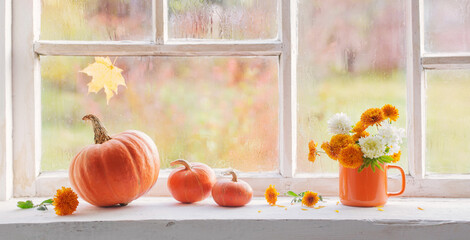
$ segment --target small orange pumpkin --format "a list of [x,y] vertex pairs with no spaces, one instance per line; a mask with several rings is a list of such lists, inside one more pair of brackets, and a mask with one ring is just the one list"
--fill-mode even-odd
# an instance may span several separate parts
[[124,206],[146,193],[156,182],[159,174],[160,162],[157,147],[149,136],[140,131],[130,130],[117,134],[110,137],[104,127],[96,116],[90,114],[83,117],[83,120],[90,120],[93,125],[95,137],[95,143],[84,148],[77,154],[71,162],[69,170],[70,181],[73,188],[78,194],[82,198],[91,204],[98,206],[112,206],[118,204]]
[[172,162],[171,167],[180,164],[184,167],[178,167],[171,172],[168,178],[167,186],[172,196],[177,200],[183,203],[192,203],[206,199],[210,194],[213,186],[216,180],[215,173],[210,167],[205,164],[196,162],[190,163],[185,160],[180,159]]
[[238,207],[243,206],[249,203],[252,199],[253,191],[250,185],[244,181],[238,179],[236,174],[232,169],[225,174],[232,174],[232,180],[224,179],[218,180],[213,187],[212,191],[212,195],[214,200],[218,205],[228,207]]

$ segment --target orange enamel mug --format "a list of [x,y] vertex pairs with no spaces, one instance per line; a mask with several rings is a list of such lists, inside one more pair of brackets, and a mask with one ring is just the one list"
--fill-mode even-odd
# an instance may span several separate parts
[[[396,196],[400,195],[404,192],[406,183],[404,170],[399,166],[384,164],[386,165],[381,165],[384,170],[376,168],[374,173],[369,166],[359,173],[357,169],[345,168],[340,165],[339,176],[339,190],[340,200],[342,204],[350,206],[367,207],[372,207],[381,206],[385,204],[390,196]],[[396,193],[391,193],[387,192],[387,169],[394,168],[400,170],[402,181],[402,187],[400,191]]]

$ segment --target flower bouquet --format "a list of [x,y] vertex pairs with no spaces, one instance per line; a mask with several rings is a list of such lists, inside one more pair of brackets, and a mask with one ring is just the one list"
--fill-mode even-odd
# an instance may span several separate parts
[[[372,108],[365,111],[361,116],[360,121],[353,125],[349,117],[343,113],[336,113],[328,122],[328,128],[330,133],[334,134],[331,138],[329,142],[325,142],[320,146],[328,156],[334,160],[338,160],[343,167],[356,169],[360,172],[369,166],[375,172],[376,167],[383,170],[381,164],[399,162],[401,155],[400,144],[402,144],[405,133],[405,129],[392,126],[392,121],[396,121],[399,116],[398,110],[393,106],[388,104],[380,108]],[[317,145],[313,140],[309,144],[309,161],[314,162],[319,153],[316,149]],[[377,131],[372,135],[366,130],[375,126]]]
[[[334,134],[331,138],[329,142],[325,142],[320,146],[330,158],[338,161],[340,165],[339,180],[340,199],[343,204],[353,206],[379,206],[385,204],[389,196],[393,196],[400,195],[405,190],[405,175],[403,170],[400,166],[387,165],[399,161],[401,155],[400,144],[402,144],[405,134],[405,130],[391,125],[399,118],[398,110],[393,106],[388,104],[380,108],[372,108],[365,111],[361,116],[360,121],[353,125],[347,114],[341,113],[335,114],[328,122],[328,128],[330,133]],[[402,190],[397,193],[387,193],[387,174],[386,169],[395,168],[401,171],[402,177]],[[317,145],[314,141],[310,141],[309,146],[309,161],[314,162],[319,153],[317,150]]]

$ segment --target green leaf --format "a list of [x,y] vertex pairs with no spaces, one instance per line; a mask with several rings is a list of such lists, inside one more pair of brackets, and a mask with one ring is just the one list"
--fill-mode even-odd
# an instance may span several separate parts
[[295,193],[291,191],[288,191],[287,194],[294,197],[298,197],[298,194]]
[[389,163],[393,161],[393,158],[390,156],[382,156],[378,158],[375,159],[378,161],[382,163]]
[[323,198],[320,194],[319,197],[320,201],[323,201]]
[[33,202],[29,200],[25,201],[19,201],[17,204],[18,207],[22,209],[26,209],[33,208],[34,206]]
[[37,207],[37,210],[43,211],[48,210],[47,206],[45,205],[41,205],[43,204],[39,205],[39,207]]
[[388,153],[390,149],[390,147],[388,147],[385,149],[385,153]]
[[365,167],[366,167],[366,163],[365,162],[359,167],[358,172],[362,172]]
[[381,164],[378,164],[375,160],[374,163],[375,166],[383,171],[383,168],[379,165]]
[[384,159],[385,162],[390,163],[394,160],[391,156],[383,156],[380,158]]
[[48,200],[44,200],[40,205],[47,204],[52,204],[53,202],[53,200],[51,199],[46,199]]

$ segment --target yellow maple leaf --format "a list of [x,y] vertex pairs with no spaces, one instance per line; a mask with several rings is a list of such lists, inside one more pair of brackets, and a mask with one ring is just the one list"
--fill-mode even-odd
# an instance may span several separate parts
[[89,65],[84,69],[80,71],[92,77],[92,81],[88,83],[88,93],[92,92],[97,93],[103,88],[106,94],[107,100],[107,104],[109,104],[109,100],[117,93],[118,87],[120,85],[126,86],[125,81],[121,73],[123,70],[115,66],[108,57],[95,57],[95,62]]

